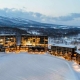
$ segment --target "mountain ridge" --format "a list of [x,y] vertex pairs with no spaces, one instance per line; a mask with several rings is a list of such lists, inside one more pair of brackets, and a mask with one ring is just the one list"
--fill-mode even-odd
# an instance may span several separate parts
[[0,27],[8,27],[6,26],[11,27],[38,27],[42,28],[40,27],[44,28],[48,28],[61,29],[75,28],[80,28],[80,26],[73,26],[61,25],[55,24],[43,23],[31,20],[27,19],[20,18],[16,18],[8,17],[0,16]]

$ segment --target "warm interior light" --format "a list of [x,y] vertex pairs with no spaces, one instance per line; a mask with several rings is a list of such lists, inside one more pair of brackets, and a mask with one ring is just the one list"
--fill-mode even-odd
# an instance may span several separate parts
[[26,41],[28,42],[24,42],[24,45],[32,45],[30,41]]
[[0,41],[3,41],[3,39],[0,39]]

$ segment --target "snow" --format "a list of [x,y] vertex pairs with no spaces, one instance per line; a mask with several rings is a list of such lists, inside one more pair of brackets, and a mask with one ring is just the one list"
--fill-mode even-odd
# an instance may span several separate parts
[[75,53],[76,51],[79,55],[80,54],[80,50],[76,50]]
[[40,35],[41,34],[37,31],[33,30],[29,31],[27,31],[28,33],[36,35]]
[[80,65],[79,65],[75,62],[69,64],[71,65],[73,69],[75,74],[78,78],[80,80]]
[[12,53],[8,54],[2,53],[0,55],[0,80],[79,80],[75,74],[73,70],[66,60],[62,59],[60,59],[56,57],[50,55],[44,54],[46,55],[31,54],[24,53],[16,54],[10,54]]
[[76,47],[74,45],[70,45],[62,44],[55,44],[52,46],[58,46],[63,47],[74,48]]
[[74,69],[76,72],[80,72],[80,65],[78,65],[78,64],[74,62],[73,64],[72,64]]
[[13,35],[14,36],[16,34],[0,34],[0,36],[10,36],[8,35],[12,36]]

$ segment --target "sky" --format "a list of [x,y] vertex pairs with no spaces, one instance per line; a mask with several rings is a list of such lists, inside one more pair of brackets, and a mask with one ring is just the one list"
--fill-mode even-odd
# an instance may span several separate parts
[[[17,12],[21,10],[21,12],[25,12],[26,14],[30,12],[30,15],[29,16],[31,15],[32,16],[34,13],[34,17],[36,17],[36,14],[39,14],[45,17],[41,19],[41,18],[42,17],[37,15],[37,19],[34,18],[34,20],[36,20],[42,22],[56,23],[58,24],[73,25],[80,25],[79,20],[80,22],[80,0],[0,0],[0,11],[5,10],[6,12],[6,8],[8,12],[9,10],[10,12],[13,11],[14,8],[14,11],[18,11]],[[9,15],[8,14],[9,12],[5,14]],[[31,12],[33,13],[32,15],[31,13]],[[29,18],[31,19],[31,17]],[[39,20],[40,19],[42,20]]]

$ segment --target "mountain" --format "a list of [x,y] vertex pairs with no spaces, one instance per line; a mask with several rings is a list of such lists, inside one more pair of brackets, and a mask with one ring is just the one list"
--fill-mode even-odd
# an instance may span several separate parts
[[51,37],[60,37],[65,36],[63,37],[68,36],[72,36],[80,34],[80,26],[72,26],[60,25],[54,24],[42,23],[27,19],[19,18],[6,17],[0,16],[0,34],[6,33],[10,34],[8,33],[12,34],[10,33],[20,34],[18,35],[25,33],[34,34],[47,35]]
[[21,28],[26,27],[32,27],[45,28],[50,28],[59,29],[63,29],[76,28],[80,28],[80,26],[70,26],[62,25],[52,24],[42,23],[31,20],[27,19],[17,18],[13,18],[0,16],[0,26],[3,27],[23,27]]

